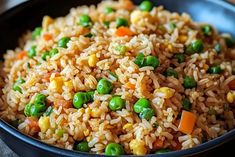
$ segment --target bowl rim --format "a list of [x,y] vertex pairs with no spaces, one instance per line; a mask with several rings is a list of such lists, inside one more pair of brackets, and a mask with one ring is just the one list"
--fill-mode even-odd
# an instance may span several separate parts
[[[96,156],[100,157],[105,155],[94,154],[65,149],[54,146],[43,142],[38,139],[34,138],[22,133],[12,126],[0,118],[0,133],[2,129],[15,138],[20,140],[25,143],[37,148],[48,152],[49,153],[58,154],[61,156],[65,156],[74,157],[79,155],[80,156]],[[173,157],[182,156],[187,156],[196,155],[213,149],[217,147],[234,139],[235,139],[235,129],[233,129],[216,138],[201,144],[195,147],[184,150],[181,150],[169,152],[159,155],[158,156],[166,157],[170,157],[175,156]],[[1,19],[8,16],[12,14],[23,6],[28,7],[26,6],[35,4],[31,2],[38,2],[38,0],[34,0],[30,1],[26,0],[4,11],[0,14]],[[204,0],[213,3],[219,6],[229,10],[235,13],[235,5],[232,3],[228,1],[218,0]],[[145,156],[151,157],[156,156],[156,154],[149,154]],[[133,157],[136,155],[121,155],[124,156],[128,156]]]
[[[0,119],[0,128],[2,129],[16,138],[39,149],[41,149],[48,152],[56,154],[59,154],[63,156],[75,157],[79,154],[81,156],[88,156],[86,155],[93,156],[97,156],[101,157],[106,155],[104,155],[94,154],[65,149],[54,146],[43,142],[38,139],[34,138],[22,133],[12,126],[6,122],[4,120]],[[235,139],[235,129],[234,129],[218,137],[207,142],[201,144],[195,147],[184,150],[181,150],[169,152],[160,155],[163,157],[170,157],[175,156],[173,157],[196,155],[213,149],[221,145],[230,141],[231,140]],[[147,154],[149,155],[144,155],[150,157],[156,156],[156,154]],[[134,157],[136,155],[121,155],[124,156]]]

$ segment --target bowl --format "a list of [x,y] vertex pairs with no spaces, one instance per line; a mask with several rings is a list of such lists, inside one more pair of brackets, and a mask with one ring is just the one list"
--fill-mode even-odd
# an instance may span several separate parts
[[[70,8],[81,5],[87,5],[96,4],[100,2],[99,0],[85,0],[87,1],[69,0],[32,0],[30,1],[25,1],[21,4],[7,10],[0,15],[0,51],[4,52],[8,49],[12,49],[17,46],[18,39],[26,30],[35,28],[36,26],[40,25],[43,15],[49,15],[53,17],[63,16],[67,14]],[[209,23],[213,25],[221,32],[227,32],[235,36],[235,6],[229,3],[219,0],[199,0],[152,0],[157,5],[163,5],[166,9],[180,13],[185,12],[190,14],[195,21]],[[83,156],[101,156],[103,155],[90,154],[62,149],[43,143],[36,139],[30,137],[21,133],[1,119],[0,120],[0,137],[7,145],[19,155],[25,157],[43,157],[41,156],[52,157],[64,156],[68,157]],[[227,148],[230,141],[235,138],[235,129],[217,138],[190,149],[171,152],[159,155],[152,154],[147,156],[175,157],[180,156],[206,156],[214,154],[221,153]],[[141,1],[139,0],[133,0],[138,5]],[[1,53],[1,59],[3,54]],[[224,145],[224,143],[229,143]]]

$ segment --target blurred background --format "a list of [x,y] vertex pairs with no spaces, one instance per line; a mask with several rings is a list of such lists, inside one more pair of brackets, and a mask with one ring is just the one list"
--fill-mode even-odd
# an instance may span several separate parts
[[[30,1],[28,0],[0,0],[0,13],[1,13],[5,10],[13,6],[26,1]],[[227,0],[227,1],[231,2],[235,4],[235,0]]]
[[23,2],[28,0],[0,0],[0,13],[1,13],[5,10],[13,6]]

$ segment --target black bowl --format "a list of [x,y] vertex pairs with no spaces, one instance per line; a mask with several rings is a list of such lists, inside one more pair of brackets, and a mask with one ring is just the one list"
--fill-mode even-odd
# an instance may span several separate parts
[[[39,25],[42,19],[43,15],[49,15],[53,17],[63,16],[67,14],[70,8],[80,5],[84,5],[97,4],[100,0],[48,0],[31,0],[8,10],[0,15],[0,52],[4,52],[8,49],[14,49],[17,45],[18,39],[26,30],[31,29]],[[162,5],[167,9],[177,12],[186,12],[190,14],[195,21],[207,22],[215,26],[221,32],[227,32],[235,36],[235,8],[232,4],[217,0],[153,0],[156,5]],[[97,155],[78,152],[61,149],[41,142],[25,135],[19,132],[2,120],[0,118],[0,136],[3,141],[18,154],[23,157],[52,157],[65,156],[69,157],[82,156],[97,156]],[[235,138],[235,130],[232,130],[222,136],[193,148],[179,151],[166,153],[162,155],[148,155],[151,156],[161,156],[165,157],[180,156],[208,156],[212,155],[216,156],[226,151],[231,153],[233,149],[226,148],[230,145],[235,143],[235,141],[229,142],[231,140]],[[134,0],[136,4],[140,4],[140,0]]]

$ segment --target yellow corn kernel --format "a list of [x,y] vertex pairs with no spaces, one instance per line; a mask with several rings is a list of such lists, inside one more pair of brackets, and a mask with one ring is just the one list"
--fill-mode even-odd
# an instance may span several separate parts
[[142,141],[134,139],[134,140],[131,141],[129,145],[131,150],[132,150],[133,154],[136,155],[145,155],[147,153],[147,149],[145,147],[145,143]]
[[174,94],[175,90],[171,88],[167,87],[162,87],[157,89],[154,91],[154,93],[155,95],[160,97],[168,99],[172,97]]
[[101,110],[98,108],[94,108],[93,110],[92,108],[91,115],[91,116],[95,118],[100,117],[101,113]]
[[91,109],[90,108],[86,108],[85,111],[85,113],[90,114],[91,113]]
[[43,18],[42,25],[45,30],[49,25],[53,23],[55,21],[49,16],[44,16]]
[[79,108],[77,112],[82,114],[86,111],[85,110],[84,108],[80,108],[80,110]]
[[33,86],[36,82],[36,78],[34,76],[30,78],[27,83],[29,86]]
[[90,130],[85,130],[84,132],[83,130],[84,136],[88,136],[90,132],[88,131]]
[[73,83],[71,79],[70,81],[63,82],[65,83],[63,84],[67,87],[68,87],[69,90],[72,90],[73,88]]
[[90,67],[94,67],[98,61],[98,59],[95,54],[91,54],[93,55],[90,55],[88,59],[88,63]]
[[87,142],[90,142],[92,138],[93,137],[89,136],[86,138]]
[[94,103],[99,105],[100,103],[100,101],[98,100],[94,100]]
[[227,100],[229,103],[233,103],[235,99],[235,97],[232,92],[228,92],[227,95]]
[[130,16],[130,20],[132,24],[136,24],[142,26],[144,26],[146,22],[145,19],[149,20],[147,21],[151,20],[151,15],[147,12],[142,11],[138,10],[136,10],[132,12]]
[[62,86],[64,85],[64,81],[62,77],[56,77],[51,80],[48,88],[50,89],[48,90],[54,91],[60,93],[62,93],[63,89],[62,91]]
[[123,128],[124,130],[129,131],[133,129],[133,124],[132,123],[128,123],[124,125]]
[[170,52],[173,52],[173,46],[170,44],[169,43],[167,47]]
[[43,133],[47,131],[47,130],[50,126],[50,124],[49,117],[40,117],[39,122],[38,120],[38,124],[40,128],[41,132],[43,132]]
[[187,41],[188,37],[185,35],[181,35],[179,36],[179,40],[181,43],[185,43]]

